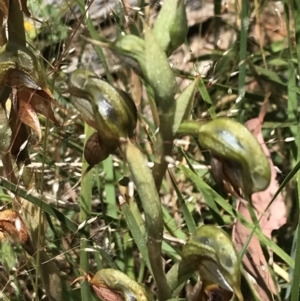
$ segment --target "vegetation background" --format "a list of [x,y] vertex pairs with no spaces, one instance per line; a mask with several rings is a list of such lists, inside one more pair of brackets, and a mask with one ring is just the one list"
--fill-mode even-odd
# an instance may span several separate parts
[[[146,24],[153,26],[163,3],[157,1],[101,0],[86,2],[79,0],[69,1],[36,0],[26,2],[30,14],[8,15],[8,22],[25,29],[28,47],[37,51],[47,78],[47,84],[54,96],[54,118],[39,116],[39,123],[31,124],[31,130],[21,135],[24,139],[16,153],[4,158],[1,170],[1,191],[0,204],[2,209],[13,208],[19,210],[38,251],[37,256],[29,256],[20,244],[5,239],[1,241],[0,258],[0,300],[98,300],[85,280],[72,285],[75,278],[88,272],[93,273],[104,267],[119,269],[136,281],[146,284],[154,293],[164,284],[150,276],[146,238],[147,227],[144,223],[144,206],[134,189],[133,178],[120,151],[114,153],[86,174],[87,165],[82,153],[90,130],[72,104],[69,91],[69,76],[78,68],[91,70],[115,86],[130,94],[138,109],[138,122],[134,141],[152,167],[161,150],[158,146],[157,128],[161,115],[153,104],[153,98],[144,80],[108,50],[89,40],[111,39],[131,33],[142,36]],[[256,240],[247,253],[256,268],[253,284],[242,282],[243,291],[253,287],[254,293],[246,294],[245,300],[299,300],[300,264],[298,224],[299,218],[299,170],[300,144],[299,135],[300,7],[296,1],[213,1],[185,0],[188,28],[184,43],[169,56],[171,69],[176,78],[178,91],[184,91],[195,79],[199,79],[193,95],[192,119],[206,120],[213,116],[229,116],[243,123],[254,118],[260,118],[263,138],[260,142],[268,148],[276,173],[267,194],[258,196],[257,202],[268,215],[267,222],[256,229]],[[239,200],[220,187],[210,175],[210,161],[206,153],[200,151],[196,141],[188,136],[177,136],[167,157],[168,166],[158,190],[161,203],[164,232],[162,247],[162,258],[168,281],[168,274],[180,259],[182,246],[200,224],[218,224],[231,235],[239,248],[235,238],[238,222],[245,224],[246,213],[238,206]],[[197,283],[197,277],[188,275],[186,284],[171,298],[192,299],[192,286]],[[13,111],[13,92],[9,99],[1,100],[2,107]],[[5,4],[1,3],[1,10],[5,20]],[[18,1],[10,0],[10,11]],[[253,230],[253,224],[246,223],[248,231]],[[265,208],[273,200],[272,211]],[[167,76],[162,72],[161,77],[162,84]],[[26,148],[27,158],[21,158]],[[9,170],[6,162],[12,162]],[[25,2],[21,1],[24,13]],[[156,184],[161,181],[155,177]]]

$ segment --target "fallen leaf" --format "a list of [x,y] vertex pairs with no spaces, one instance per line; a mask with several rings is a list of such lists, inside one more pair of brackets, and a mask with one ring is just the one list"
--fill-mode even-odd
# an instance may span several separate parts
[[[256,282],[253,286],[258,295],[260,300],[269,301],[274,300],[272,294],[276,294],[276,288],[270,273],[268,269],[268,264],[263,253],[261,246],[257,237],[253,236],[248,246],[246,253],[243,257],[242,261],[245,268],[248,273],[254,278]],[[248,239],[251,231],[247,228],[241,223],[237,221],[233,228],[233,240],[237,250],[240,252]],[[252,224],[252,220],[248,209],[244,202],[240,201],[237,209],[244,218]]]
[[267,237],[271,238],[271,232],[275,229],[279,228],[286,223],[286,209],[283,197],[281,193],[278,195],[266,213],[265,211],[274,195],[277,191],[279,187],[278,183],[276,179],[276,171],[271,158],[269,149],[267,147],[262,135],[261,130],[262,125],[267,108],[267,103],[265,103],[262,108],[260,113],[258,117],[250,120],[246,123],[247,128],[251,131],[261,145],[263,150],[269,161],[271,169],[271,181],[267,189],[263,191],[256,193],[252,194],[252,203],[253,205],[259,213],[264,213],[262,218],[260,224],[262,231]]
[[23,162],[28,159],[28,149],[23,147],[28,141],[28,139],[29,135],[27,126],[23,123],[20,120],[17,115],[17,114],[16,110],[11,110],[9,118],[9,123],[12,130],[12,141],[10,149],[10,151],[13,157],[19,162]]

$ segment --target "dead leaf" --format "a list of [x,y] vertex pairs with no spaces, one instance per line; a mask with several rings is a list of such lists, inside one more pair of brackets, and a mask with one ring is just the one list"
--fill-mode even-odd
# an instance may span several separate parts
[[[265,212],[271,200],[279,186],[276,180],[276,172],[270,156],[270,153],[264,141],[261,131],[262,124],[267,110],[267,101],[265,101],[258,118],[251,119],[245,124],[254,135],[262,146],[263,150],[269,161],[271,169],[271,180],[270,184],[266,190],[252,194],[252,203],[258,214],[258,220],[263,213],[263,216],[260,223],[261,230],[267,237],[271,238],[271,232],[286,223],[286,210],[282,195],[278,196],[267,211]],[[255,279],[257,284],[254,286],[260,299],[265,301],[269,300],[273,300],[272,294],[276,294],[277,290],[268,268],[268,264],[262,250],[261,246],[257,237],[253,236],[248,246],[246,255],[243,258],[243,263],[246,270]],[[233,230],[233,239],[237,250],[241,250],[248,239],[250,234],[250,230],[237,221]],[[249,211],[244,202],[240,199],[238,206],[238,210],[247,221],[252,222]],[[269,95],[267,95],[266,100],[268,99]]]
[[60,125],[56,118],[51,103],[55,101],[48,95],[52,95],[50,91],[45,92],[44,90],[34,90],[25,87],[18,89],[16,94],[17,110],[19,120],[28,126],[36,133],[37,137],[37,143],[41,142],[42,133],[39,120],[37,114],[38,113],[42,115],[56,125],[60,127]]
[[[50,90],[48,89],[44,71],[38,59],[38,54],[28,48],[13,42],[9,42],[0,49],[0,84],[9,86],[13,88],[16,106],[19,111],[15,114],[11,114],[11,119],[10,123],[13,133],[11,151],[14,156],[19,156],[20,149],[28,139],[29,135],[28,130],[19,122],[18,117],[25,124],[32,128],[37,134],[39,141],[41,138],[41,131],[38,119],[36,113],[42,114],[53,123],[58,126],[60,125],[55,116],[52,106],[56,102]],[[19,4],[22,8],[26,7],[26,1]]]
[[[260,300],[269,301],[273,300],[272,294],[276,294],[276,288],[270,273],[268,269],[268,264],[263,253],[261,246],[257,237],[253,236],[249,244],[245,255],[243,258],[243,264],[246,270],[256,281],[256,286],[254,283],[253,286],[258,295]],[[251,231],[247,228],[241,223],[237,221],[234,226],[233,231],[233,240],[237,250],[241,251],[249,236]],[[240,201],[237,209],[240,213],[248,222],[253,223],[248,209],[244,202]]]
[[53,104],[57,104],[51,92],[47,87],[43,90],[37,90],[29,89],[25,87],[24,87],[20,89],[18,89],[17,96],[17,103],[19,99],[25,102],[30,103],[30,105],[36,113],[38,113],[42,115],[46,118],[50,120],[51,122],[57,126],[60,126],[60,124],[55,116],[53,109]]
[[12,109],[10,112],[9,121],[10,126],[12,130],[12,140],[11,144],[10,151],[13,157],[19,162],[23,162],[27,160],[28,160],[28,149],[23,147],[25,146],[28,141],[29,134],[28,129],[28,128],[25,124],[20,121],[17,115],[17,110]]
[[0,240],[5,238],[4,232],[5,233],[15,242],[20,243],[23,247],[28,253],[28,254],[33,255],[35,252],[29,233],[25,224],[17,211],[12,210],[8,209],[9,210],[0,211],[0,232],[1,230]]
[[21,99],[19,99],[18,104],[18,116],[21,121],[32,129],[36,134],[38,138],[38,142],[40,142],[42,138],[42,133],[39,120],[37,115],[30,103],[26,102]]
[[262,135],[261,130],[262,125],[267,108],[268,103],[265,103],[262,108],[259,117],[249,120],[246,124],[247,128],[253,133],[261,145],[263,150],[267,157],[269,161],[271,169],[271,180],[270,184],[266,190],[261,192],[255,193],[252,196],[252,203],[256,210],[261,213],[265,212],[260,222],[260,224],[262,231],[267,237],[271,238],[271,232],[275,229],[279,228],[286,223],[286,209],[284,201],[282,194],[278,195],[266,213],[265,211],[274,195],[277,191],[279,187],[278,183],[276,179],[276,171],[272,162],[269,149],[267,147]]

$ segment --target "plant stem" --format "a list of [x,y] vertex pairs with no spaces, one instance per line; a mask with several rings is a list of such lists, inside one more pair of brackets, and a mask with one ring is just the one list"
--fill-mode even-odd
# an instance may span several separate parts
[[153,274],[153,276],[158,288],[158,299],[162,301],[171,298],[171,291],[167,283],[161,257],[161,250],[163,234],[163,217],[161,205],[152,174],[150,170],[147,166],[145,158],[139,149],[129,140],[121,146],[130,170],[144,210],[146,230],[148,235],[148,244],[147,242],[149,258]]
[[[92,170],[85,175],[85,171],[88,165],[83,155],[82,162],[82,176],[81,181],[80,204],[80,221],[81,223],[85,221],[90,217],[92,204],[91,200],[91,196],[93,183],[93,175]],[[88,254],[90,254],[84,250],[90,245],[89,240],[89,226],[85,224],[85,231],[81,234],[80,239],[80,265],[84,272],[89,272],[89,258]],[[92,296],[91,295],[89,284],[85,281],[81,286],[81,294],[82,300],[90,300]],[[95,131],[85,123],[85,145],[88,139]]]

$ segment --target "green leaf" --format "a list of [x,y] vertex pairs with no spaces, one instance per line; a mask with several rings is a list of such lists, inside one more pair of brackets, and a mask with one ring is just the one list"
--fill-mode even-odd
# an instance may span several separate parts
[[[204,82],[201,76],[199,78],[199,91],[203,99],[207,104],[212,105],[212,102],[209,94],[207,90]],[[215,110],[213,106],[211,106],[208,111],[212,119],[214,119],[216,116]]]
[[151,274],[152,274],[152,271],[151,266],[149,261],[149,257],[147,247],[147,243],[145,238],[140,228],[140,226],[137,222],[135,218],[128,205],[128,204],[124,203],[121,208],[125,218],[128,228],[129,229],[140,252],[142,256],[142,257],[146,264]]
[[263,67],[255,65],[255,69],[258,74],[258,75],[266,77],[269,81],[275,84],[278,84],[282,86],[282,87],[286,87],[286,84],[282,82],[282,81],[278,75],[278,74],[273,71],[266,69]]
[[8,190],[21,197],[40,208],[45,212],[53,216],[54,217],[73,232],[77,232],[84,233],[83,229],[78,230],[78,225],[71,220],[66,216],[58,210],[52,206],[40,199],[30,194],[25,190],[19,187],[3,178],[0,178],[0,185]]
[[184,220],[187,225],[187,227],[189,231],[189,233],[193,234],[195,233],[197,229],[195,221],[190,211],[189,211],[182,194],[181,193],[178,186],[177,185],[175,178],[171,172],[169,170],[169,173],[172,183],[177,195],[179,206],[181,209],[183,214]]
[[179,96],[176,100],[176,106],[174,119],[173,128],[173,134],[175,135],[177,132],[180,125],[183,120],[188,119],[192,109],[195,94],[199,79],[200,78],[196,78]]

